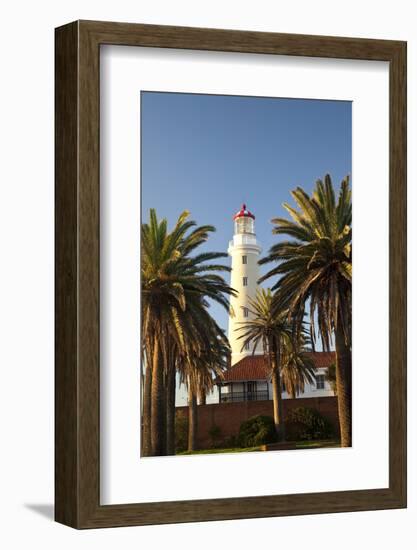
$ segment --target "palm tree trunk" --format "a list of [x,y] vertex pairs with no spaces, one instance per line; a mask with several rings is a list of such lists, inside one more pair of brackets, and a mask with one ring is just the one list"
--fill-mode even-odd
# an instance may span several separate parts
[[176,381],[176,374],[175,365],[171,365],[170,364],[167,377],[166,400],[166,450],[168,455],[175,455],[175,403]]
[[166,454],[166,435],[165,400],[164,376],[163,359],[160,350],[158,338],[155,336],[154,345],[151,392],[151,452],[152,456],[161,456]]
[[341,447],[350,447],[352,444],[352,420],[351,416],[352,400],[352,376],[351,353],[350,347],[346,344],[343,329],[339,326],[336,331],[336,384],[338,403],[338,409],[340,430],[341,442]]
[[195,393],[191,388],[191,384],[189,384],[189,406],[188,429],[188,451],[192,451],[196,450],[197,423],[197,401]]
[[204,388],[202,387],[201,386],[199,393],[199,405],[205,405],[206,403],[206,392]]
[[148,355],[146,361],[146,366],[144,379],[143,398],[142,424],[143,428],[142,433],[142,456],[151,456],[152,452],[151,443],[151,397],[152,375],[152,364]]
[[277,437],[279,441],[285,441],[285,428],[283,416],[282,396],[281,381],[275,338],[273,339],[269,346],[270,360],[272,375],[272,389],[273,401],[274,421]]

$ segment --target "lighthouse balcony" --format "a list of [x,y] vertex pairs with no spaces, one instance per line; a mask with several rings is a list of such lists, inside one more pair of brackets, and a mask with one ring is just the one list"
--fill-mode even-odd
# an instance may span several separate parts
[[229,241],[229,247],[237,246],[252,245],[258,245],[257,240],[255,235],[249,234],[237,234],[235,235],[234,235],[232,240]]

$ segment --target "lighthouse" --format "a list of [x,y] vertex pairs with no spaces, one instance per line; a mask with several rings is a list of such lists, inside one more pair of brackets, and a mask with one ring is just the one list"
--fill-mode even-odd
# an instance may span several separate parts
[[[255,231],[255,216],[247,208],[244,203],[241,208],[234,216],[234,232],[233,239],[229,242],[228,253],[231,257],[231,287],[237,291],[237,295],[231,298],[231,308],[229,317],[228,336],[232,353],[231,362],[232,366],[245,357],[253,354],[253,347],[252,343],[242,348],[245,338],[239,338],[244,332],[241,323],[249,320],[252,316],[250,309],[249,299],[254,299],[258,288],[259,270],[258,261],[262,249],[257,241]],[[263,354],[262,347],[258,344],[255,354]]]

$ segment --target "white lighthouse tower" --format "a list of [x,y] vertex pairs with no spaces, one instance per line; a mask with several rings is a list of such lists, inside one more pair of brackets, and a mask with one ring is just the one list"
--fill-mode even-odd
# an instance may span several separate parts
[[[238,292],[237,296],[231,298],[231,312],[229,319],[228,336],[232,351],[231,366],[245,357],[253,354],[253,348],[252,344],[243,349],[244,338],[239,338],[245,331],[241,329],[237,330],[243,321],[248,321],[252,316],[250,312],[249,298],[254,299],[258,288],[259,270],[258,264],[259,256],[262,250],[256,239],[254,223],[255,217],[244,204],[234,217],[234,235],[229,244],[228,252],[232,259],[231,286]],[[262,346],[258,345],[256,349],[256,354],[263,354]]]

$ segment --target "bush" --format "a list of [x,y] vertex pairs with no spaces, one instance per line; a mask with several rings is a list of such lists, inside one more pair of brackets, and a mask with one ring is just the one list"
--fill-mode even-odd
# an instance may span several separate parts
[[299,441],[304,440],[309,440],[330,439],[334,434],[334,430],[331,422],[320,414],[317,410],[304,407],[299,407],[288,411],[285,421],[286,427],[286,436],[287,440]]
[[188,416],[182,411],[177,411],[175,422],[175,449],[176,453],[182,452],[187,450],[188,446]]
[[259,415],[251,418],[241,424],[238,437],[238,442],[241,447],[252,447],[274,442],[276,441],[276,435],[274,422],[272,417],[268,416]]
[[219,443],[222,434],[221,429],[218,425],[214,424],[213,424],[210,429],[209,428],[208,434],[210,438],[212,447],[215,448],[219,445]]

